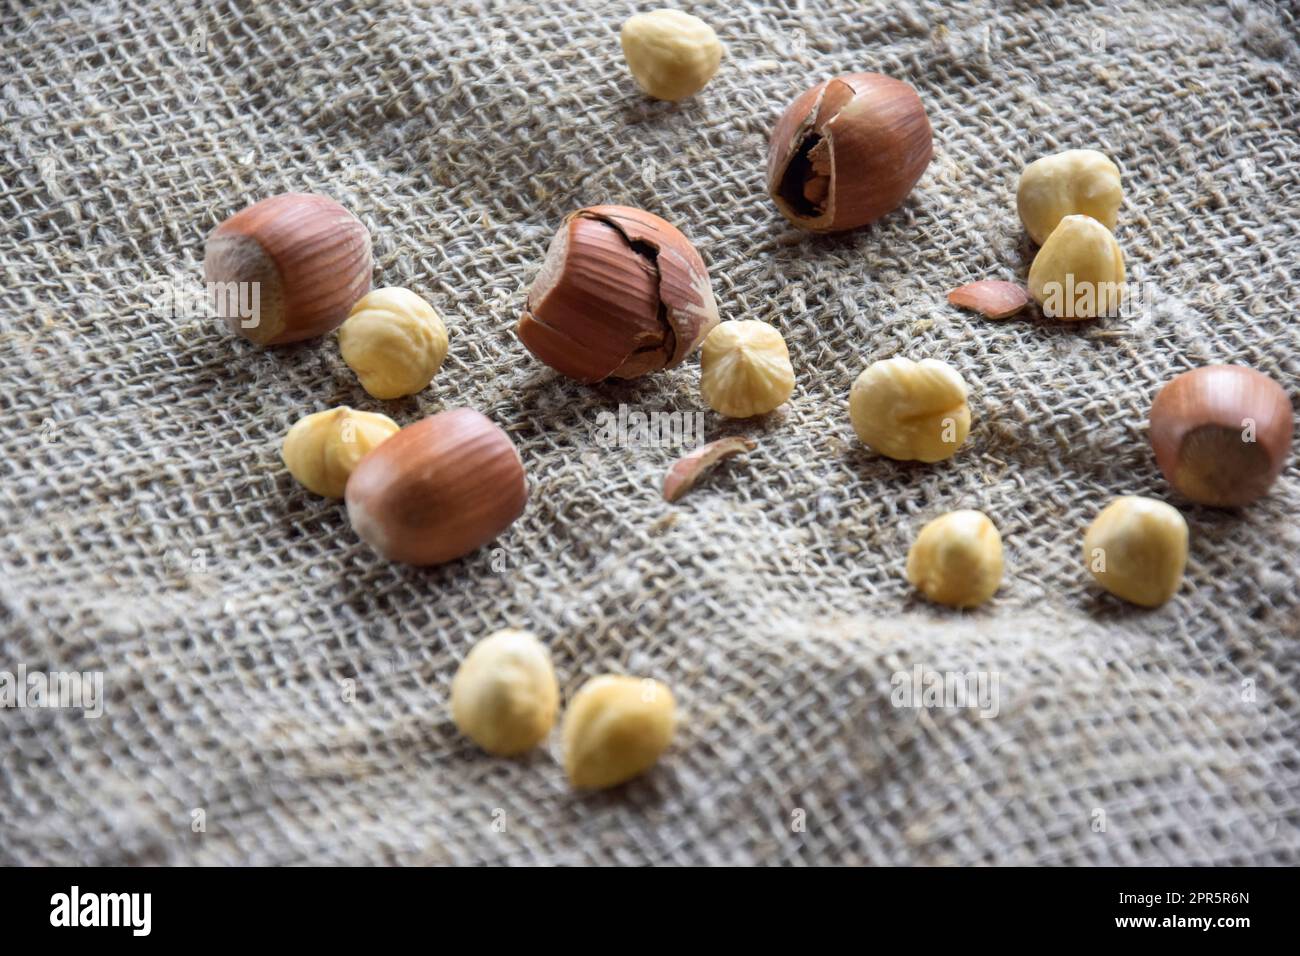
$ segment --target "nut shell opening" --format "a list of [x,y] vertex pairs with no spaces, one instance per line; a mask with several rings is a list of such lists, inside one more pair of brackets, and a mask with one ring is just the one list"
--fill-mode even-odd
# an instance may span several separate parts
[[901,205],[928,166],[933,154],[932,131],[920,98],[910,85],[878,73],[857,73],[837,77],[803,92],[787,109],[775,126],[768,149],[768,191],[781,213],[795,225],[817,232],[841,231],[872,223]]

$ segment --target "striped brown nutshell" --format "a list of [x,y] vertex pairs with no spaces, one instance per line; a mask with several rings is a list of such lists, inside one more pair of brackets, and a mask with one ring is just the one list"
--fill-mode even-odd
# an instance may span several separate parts
[[1285,466],[1291,445],[1294,419],[1290,397],[1274,379],[1256,369],[1237,365],[1210,365],[1187,371],[1170,380],[1157,394],[1150,412],[1149,433],[1157,463],[1170,484],[1185,497],[1198,503],[1218,507],[1244,506],[1265,495]]
[[234,332],[262,346],[280,345],[323,335],[337,328],[347,317],[350,307],[370,290],[372,267],[371,239],[365,225],[338,203],[321,195],[290,193],[264,199],[225,220],[207,237],[203,272],[218,314]]
[[798,96],[779,119],[770,139],[767,168],[768,192],[783,216],[796,225],[817,233],[851,229],[874,222],[903,203],[930,162],[933,153],[932,130],[917,92],[907,83],[876,73],[853,73],[826,80]]
[[386,559],[417,565],[439,564],[466,555],[498,537],[523,511],[528,497],[523,466],[514,445],[504,431],[479,412],[464,408],[438,413],[403,428],[370,451],[356,464],[346,484],[345,499],[350,520],[356,533]]
[[630,207],[607,205],[584,208],[568,216],[552,241],[546,257],[531,289],[516,331],[523,344],[541,361],[563,374],[580,382],[596,382],[611,377],[628,379],[679,365],[701,342],[718,322],[718,313],[705,266],[697,251],[680,231],[656,215]]

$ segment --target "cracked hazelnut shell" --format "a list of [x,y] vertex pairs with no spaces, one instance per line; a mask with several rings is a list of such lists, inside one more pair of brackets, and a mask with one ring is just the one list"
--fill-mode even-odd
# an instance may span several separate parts
[[209,234],[205,244],[204,269],[205,283],[257,284],[258,314],[252,318],[232,313],[226,296],[214,294],[218,314],[235,333],[262,346],[281,345],[324,335],[344,322],[352,305],[370,290],[373,264],[370,235],[364,224],[336,201],[321,195],[290,193],[264,199],[225,220]]
[[587,383],[613,378],[628,379],[679,365],[703,340],[718,322],[718,312],[704,264],[694,247],[679,230],[656,215],[631,207],[604,205],[585,208],[569,215],[557,233],[531,289],[516,331],[522,343],[541,361],[570,378]]
[[902,204],[928,166],[933,154],[932,130],[918,94],[909,84],[877,73],[853,73],[826,80],[798,96],[779,119],[770,139],[767,167],[768,192],[780,212],[795,225],[818,233],[854,229],[878,220]]

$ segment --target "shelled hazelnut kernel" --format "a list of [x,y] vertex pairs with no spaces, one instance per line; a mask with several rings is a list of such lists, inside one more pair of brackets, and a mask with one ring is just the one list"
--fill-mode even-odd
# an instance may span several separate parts
[[701,349],[701,391],[709,406],[726,417],[744,418],[765,414],[777,408],[790,397],[794,386],[794,375],[787,346],[779,330],[759,320],[723,321],[705,339]]
[[386,559],[417,565],[439,564],[466,555],[497,537],[523,512],[528,497],[523,465],[513,444],[503,430],[477,411],[462,408],[438,413],[400,430],[359,462],[348,480],[345,495],[349,517],[356,533]]
[[652,12],[633,15],[622,25],[620,41],[628,67],[638,85],[645,93],[659,100],[677,101],[695,94],[705,86],[717,71],[723,52],[723,47],[712,27],[697,17],[677,10],[661,9]]
[[1291,401],[1281,386],[1268,375],[1246,366],[1215,365],[1198,368],[1174,377],[1157,395],[1150,413],[1150,437],[1157,463],[1171,485],[1190,500],[1211,506],[1230,507],[1246,505],[1265,495],[1285,466],[1291,445],[1294,423]]
[[372,266],[371,238],[365,226],[339,203],[321,195],[290,193],[267,198],[228,218],[209,234],[205,245],[204,272],[218,314],[234,332],[262,346],[282,345],[326,334],[342,324],[352,304],[370,289]]
[[1120,170],[1105,154],[1093,149],[1071,149],[1035,160],[1022,170],[1017,193],[1017,211],[1033,242],[1041,245],[1065,216],[1081,214],[1095,219],[1112,232],[1115,228],[1119,209],[1123,200]]
[[403,288],[389,287],[372,291],[355,303],[339,331],[339,346],[344,361],[358,376],[363,388],[376,399],[393,399],[417,393],[428,385],[444,361],[448,348],[448,335],[443,321],[431,305],[415,293]]
[[966,386],[960,375],[949,365],[931,358],[918,362],[898,357],[873,363],[862,372],[852,386],[849,403],[852,424],[859,439],[876,451],[892,459],[934,462],[951,457],[968,436],[971,419]]
[[451,689],[451,708],[454,721],[459,730],[488,752],[500,756],[513,756],[527,751],[545,739],[555,722],[559,701],[559,688],[548,651],[534,635],[522,630],[507,629],[495,632],[477,643],[461,663],[453,679]]
[[604,674],[586,682],[569,703],[563,725],[564,764],[571,783],[575,788],[596,789],[615,786],[643,773],[655,764],[672,739],[676,722],[674,697],[665,685],[652,679]]
[[1181,514],[1165,502],[1141,496],[1125,496],[1116,499],[1100,512],[1086,532],[1084,543],[1084,559],[1089,571],[1101,586],[1114,595],[1143,607],[1156,607],[1170,599],[1180,586],[1188,553],[1188,527]]
[[293,477],[310,491],[330,498],[343,498],[347,481],[358,462],[373,449],[399,431],[399,425],[383,414],[362,412],[341,406],[302,417],[290,429],[283,442],[281,453],[283,461]]
[[1096,318],[1117,313],[1124,297],[1125,268],[1123,253],[1111,232],[1102,223],[1085,215],[1071,215],[1063,218],[1043,244],[1032,263],[1028,277],[1028,286],[1031,295],[1049,317],[1074,320]]
[[818,233],[852,229],[875,221],[902,205],[929,164],[933,154],[932,130],[920,98],[910,84],[876,73],[853,73],[826,80],[800,94],[779,119],[770,138],[767,163],[767,190],[782,215],[795,225]]
[[906,567],[907,579],[931,601],[952,607],[967,608],[979,605],[990,599],[1000,586],[1003,570],[1003,554],[1001,537],[994,523],[981,511],[963,509],[942,514],[924,526],[909,551]]

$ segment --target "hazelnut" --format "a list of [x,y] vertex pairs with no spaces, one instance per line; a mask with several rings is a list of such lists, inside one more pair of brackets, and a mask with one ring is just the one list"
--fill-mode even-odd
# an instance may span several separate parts
[[717,71],[724,49],[712,27],[697,17],[677,10],[662,9],[632,16],[624,23],[620,35],[621,45],[630,71],[639,87],[650,96],[661,100],[676,101],[691,96],[703,88]]
[[952,456],[969,434],[970,412],[967,402],[967,387],[958,373],[947,364],[930,358],[917,362],[899,357],[873,363],[862,372],[852,386],[849,403],[851,420],[857,436],[874,450],[893,459],[935,462]]
[[910,84],[876,73],[852,73],[821,82],[796,98],[781,116],[770,138],[767,166],[767,189],[781,214],[795,225],[817,232],[847,230],[874,222],[902,204],[931,161],[933,149],[931,128],[920,98]]
[[564,759],[566,771],[573,786],[586,789],[607,788],[626,781],[648,770],[670,743],[675,727],[674,700],[669,688],[657,681],[624,676],[605,675],[590,680],[581,688],[568,705],[563,728]]
[[1090,572],[1102,587],[1114,595],[1141,606],[1154,607],[1166,602],[1180,587],[1188,552],[1188,527],[1181,514],[1165,502],[1138,496],[1126,496],[1115,499],[1100,512],[1086,532],[1084,543],[1084,559]]
[[1050,317],[1066,319],[1087,319],[1116,314],[1124,296],[1125,268],[1123,254],[1112,233],[1100,222],[1085,215],[1070,215],[1063,218],[1039,250],[1030,268],[1028,283],[1030,294]]
[[527,497],[524,469],[517,452],[506,433],[480,413],[469,408],[441,412],[401,429],[358,463],[347,483],[345,497],[351,525],[360,537],[388,560],[420,565],[443,563],[470,553],[500,535],[523,511]]
[[1150,413],[1150,437],[1158,465],[1170,484],[1188,499],[1206,505],[1226,507],[1246,505],[1264,495],[1285,466],[1292,440],[1293,416],[1291,402],[1282,387],[1266,374],[1244,366],[1214,365],[1195,369],[1174,378],[1158,392]]
[[1113,232],[1123,197],[1119,167],[1103,153],[1090,149],[1073,149],[1040,158],[1026,166],[1021,175],[1017,195],[1017,207],[1020,217],[1033,241],[1041,245],[1065,216],[1080,214],[1088,215]]
[[[263,200],[225,220],[207,237],[203,270],[218,313],[234,332],[262,346],[280,345],[322,335],[338,327],[346,317],[350,306],[370,289],[372,266],[371,239],[365,226],[337,202],[324,196],[305,194],[283,194]],[[246,314],[241,304],[253,304],[252,315]]]
[[448,336],[443,322],[432,306],[419,296],[407,289],[390,287],[372,291],[357,302],[339,331],[339,344],[343,359],[358,376],[364,389],[376,399],[393,399],[417,393],[426,387],[440,367],[448,351]]
[[548,651],[534,635],[526,631],[506,629],[496,632],[478,642],[466,656],[454,676],[451,687],[451,708],[454,722],[460,731],[489,753],[500,756],[513,756],[529,750],[545,738],[554,724],[559,703],[559,689]]
[[1003,571],[1002,542],[997,528],[985,514],[977,510],[956,510],[939,516],[924,526],[909,551],[906,567],[907,580],[931,601],[956,608],[974,607],[988,600],[999,588]]
[[538,359],[570,378],[589,383],[612,377],[628,379],[681,364],[718,322],[717,308],[702,259],[682,233],[659,217],[635,208],[608,205],[586,208],[569,215],[554,238],[531,290],[516,332],[523,343]]
[[768,413],[786,401],[793,391],[794,376],[786,343],[777,329],[759,320],[721,322],[705,339],[701,351],[701,391],[708,405],[722,415],[733,418],[745,418]]
[[386,415],[356,411],[344,406],[301,417],[288,431],[282,445],[282,459],[293,477],[310,491],[330,498],[343,498],[348,478],[360,459],[381,443],[399,431],[399,426]]

